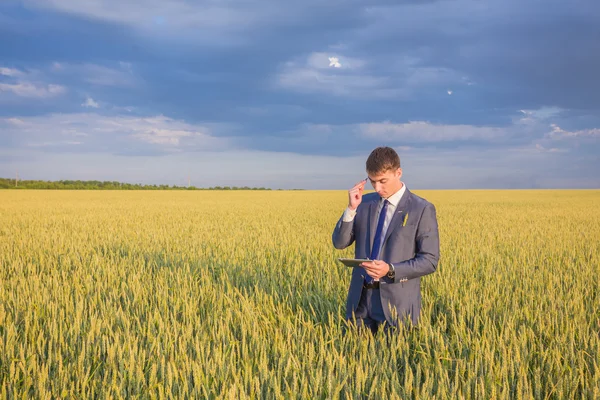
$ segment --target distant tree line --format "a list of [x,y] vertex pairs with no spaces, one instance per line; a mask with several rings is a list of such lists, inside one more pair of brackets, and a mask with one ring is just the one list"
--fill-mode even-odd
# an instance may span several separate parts
[[260,187],[258,188],[245,186],[241,187],[219,186],[207,188],[198,188],[193,186],[161,185],[156,185],[123,183],[115,181],[102,181],[92,180],[88,181],[74,180],[47,181],[39,180],[19,180],[17,183],[15,179],[0,178],[0,189],[47,189],[88,190],[272,190],[269,188]]

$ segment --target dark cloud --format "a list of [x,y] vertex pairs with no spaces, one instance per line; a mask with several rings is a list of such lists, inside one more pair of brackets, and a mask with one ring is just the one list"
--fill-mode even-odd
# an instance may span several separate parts
[[[424,156],[457,150],[470,155],[494,149],[498,157],[514,148],[553,160],[570,158],[572,180],[585,179],[590,168],[600,167],[593,151],[600,150],[597,135],[588,133],[600,126],[600,80],[596,78],[600,65],[600,3],[589,1],[564,2],[556,0],[541,2],[449,0],[431,1],[344,1],[287,3],[262,1],[221,1],[208,11],[195,3],[181,2],[172,7],[165,1],[149,0],[139,13],[123,13],[134,6],[129,2],[84,3],[62,0],[51,3],[30,0],[0,4],[0,38],[0,66],[25,72],[22,77],[0,77],[0,148],[59,154],[119,154],[121,158],[151,156],[170,157],[174,154],[237,149],[337,158],[364,154],[376,145],[393,145]],[[528,168],[522,153],[522,178],[499,178],[494,182],[509,187],[531,187],[547,185],[542,169]],[[87,135],[73,138],[56,127],[68,119],[78,121]],[[36,125],[30,132],[2,120],[19,117]],[[392,124],[379,135],[364,135],[363,127],[386,123]],[[473,179],[464,178],[464,185],[483,186],[487,180],[470,170]],[[166,117],[154,131],[147,123],[127,120]],[[341,68],[328,67],[326,58],[331,54],[340,58]],[[52,84],[66,89],[51,98],[44,92]],[[571,134],[551,135],[554,125]],[[207,128],[207,136],[181,134],[187,130],[202,133]],[[126,124],[122,130],[106,128],[112,123]],[[89,97],[99,108],[83,107]],[[22,96],[25,87],[31,97]]]
[[[574,4],[557,1],[543,2],[488,2],[454,1],[437,4],[433,7],[424,5],[408,8],[399,6],[385,9],[380,15],[388,23],[380,23],[365,30],[359,36],[363,46],[368,45],[370,52],[381,54],[411,54],[420,58],[422,65],[444,66],[463,73],[475,85],[464,89],[472,93],[472,102],[487,108],[535,108],[549,105],[591,111],[600,109],[599,98],[596,94],[600,87],[600,81],[594,77],[600,66],[600,4],[592,1]],[[397,28],[391,24],[397,20]]]

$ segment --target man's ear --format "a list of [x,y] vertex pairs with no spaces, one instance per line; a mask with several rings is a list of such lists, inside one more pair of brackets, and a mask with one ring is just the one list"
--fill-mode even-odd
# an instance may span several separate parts
[[400,168],[398,168],[396,172],[398,178],[399,180],[402,176],[402,169]]

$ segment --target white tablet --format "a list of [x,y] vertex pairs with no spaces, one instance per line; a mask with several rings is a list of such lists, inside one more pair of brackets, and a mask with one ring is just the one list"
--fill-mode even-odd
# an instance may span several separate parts
[[364,262],[372,261],[373,260],[365,259],[358,259],[342,258],[338,258],[338,260],[348,267],[360,267],[360,264]]

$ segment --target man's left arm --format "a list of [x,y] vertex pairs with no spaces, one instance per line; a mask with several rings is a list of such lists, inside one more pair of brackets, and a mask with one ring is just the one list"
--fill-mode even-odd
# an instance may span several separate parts
[[393,263],[395,272],[394,283],[416,278],[435,272],[437,267],[440,255],[439,246],[439,234],[435,207],[432,203],[427,203],[417,227],[416,236],[416,254],[414,258],[397,263]]

